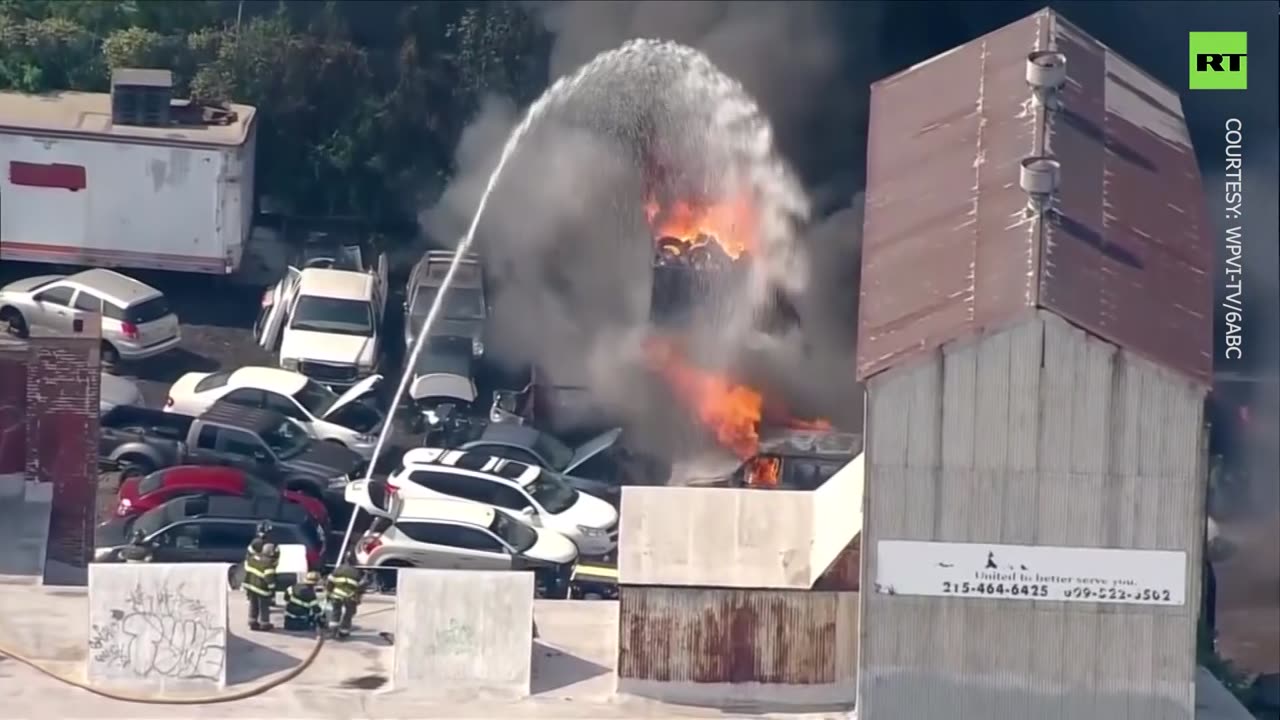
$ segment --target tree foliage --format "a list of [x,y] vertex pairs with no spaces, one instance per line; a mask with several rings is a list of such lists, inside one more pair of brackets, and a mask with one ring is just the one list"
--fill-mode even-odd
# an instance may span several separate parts
[[451,150],[482,96],[493,92],[527,100],[543,81],[543,39],[536,23],[518,2],[346,2],[103,0],[0,0],[0,89],[36,93],[64,90],[106,91],[113,67],[159,67],[173,70],[178,93],[209,104],[238,103],[255,106],[259,117],[257,179],[258,195],[272,197],[292,213],[354,215],[385,222],[412,217],[421,188],[447,173]]

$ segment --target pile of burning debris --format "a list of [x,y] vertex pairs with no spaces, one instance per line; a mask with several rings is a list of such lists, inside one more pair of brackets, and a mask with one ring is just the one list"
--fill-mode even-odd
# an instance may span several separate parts
[[[853,448],[848,459],[860,451],[860,437],[835,432],[830,423],[822,419],[802,420],[775,409],[761,390],[727,375],[695,366],[682,342],[672,333],[654,332],[644,346],[646,366],[662,378],[697,423],[722,447],[743,460],[735,484],[766,489],[810,484],[807,480],[786,481],[792,475],[784,466],[788,453],[762,450],[762,426],[770,437],[802,430],[813,436],[807,445],[814,448],[831,444],[830,438],[840,438],[836,445]],[[713,276],[740,269],[748,261],[756,235],[757,218],[750,203],[739,200],[709,205],[680,200],[664,206],[651,199],[645,208],[655,240],[655,293],[674,296],[669,286],[660,291],[656,286],[663,269],[684,268],[700,276]],[[818,484],[842,464],[825,463],[819,470]],[[696,298],[683,293],[681,303],[697,302]],[[823,456],[816,449],[810,456]]]

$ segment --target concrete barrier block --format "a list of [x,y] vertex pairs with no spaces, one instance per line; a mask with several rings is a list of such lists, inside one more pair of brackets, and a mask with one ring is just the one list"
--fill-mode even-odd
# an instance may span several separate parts
[[87,675],[90,682],[142,693],[194,692],[221,689],[226,685],[227,620],[228,616],[228,565],[219,563],[194,564],[91,564],[89,571],[89,621]]
[[399,691],[447,697],[470,693],[516,698],[530,695],[534,584],[533,573],[435,570],[400,570],[397,591],[397,620],[394,647],[394,688]]

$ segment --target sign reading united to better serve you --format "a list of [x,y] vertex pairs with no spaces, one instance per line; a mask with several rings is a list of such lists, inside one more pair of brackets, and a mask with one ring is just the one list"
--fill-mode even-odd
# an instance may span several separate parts
[[875,590],[883,594],[900,595],[1181,606],[1186,603],[1187,553],[1177,551],[1133,550],[1120,549],[882,540],[877,544]]

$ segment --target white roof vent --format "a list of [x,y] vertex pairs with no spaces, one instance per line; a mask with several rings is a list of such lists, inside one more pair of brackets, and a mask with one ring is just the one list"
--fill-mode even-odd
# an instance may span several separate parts
[[1020,188],[1029,195],[1027,210],[1029,214],[1046,214],[1052,207],[1052,198],[1058,187],[1060,172],[1060,164],[1055,158],[1044,156],[1032,156],[1021,161],[1020,174]]
[[1067,61],[1065,54],[1056,51],[1038,51],[1028,54],[1026,69],[1026,82],[1031,87],[1036,104],[1055,110],[1060,104],[1059,93],[1066,81]]

